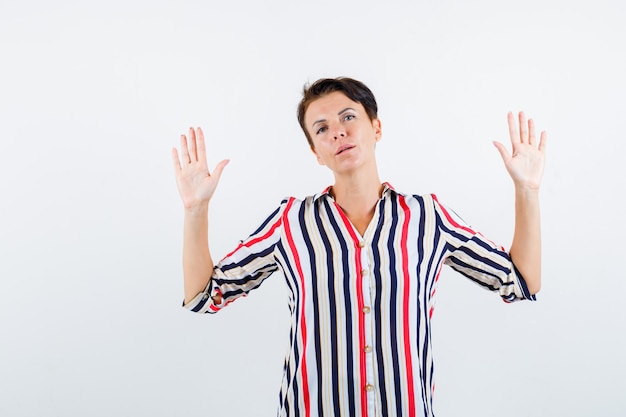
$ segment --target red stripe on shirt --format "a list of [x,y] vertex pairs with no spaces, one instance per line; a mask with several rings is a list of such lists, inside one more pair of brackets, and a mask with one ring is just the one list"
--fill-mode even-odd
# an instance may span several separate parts
[[234,250],[226,255],[226,257],[229,257],[239,250],[243,247],[250,247],[257,243],[266,239],[273,234],[276,228],[280,226],[282,221],[282,217],[272,225],[268,232],[263,235],[244,243],[240,243]]
[[435,296],[437,284],[442,270],[443,264],[441,264],[437,267],[436,276],[435,274],[433,289],[431,293],[431,298],[433,298]]
[[410,218],[410,213],[409,208],[403,196],[399,197],[399,203],[404,213],[404,218],[401,235],[402,268],[404,280],[404,289],[402,306],[403,310],[404,344],[406,363],[409,409],[409,417],[414,417],[416,412],[415,403],[415,398],[413,380],[413,369],[411,353],[409,314],[410,286],[410,278],[408,262],[409,257],[407,244],[408,236],[408,229]]
[[335,203],[336,208],[341,216],[342,220],[352,239],[356,249],[355,261],[357,273],[356,285],[356,289],[358,313],[359,351],[359,361],[361,384],[360,389],[361,401],[362,417],[368,417],[367,399],[367,395],[362,393],[365,388],[364,384],[367,380],[365,344],[366,343],[365,334],[365,321],[362,313],[364,306],[363,283],[363,278],[361,256],[361,249],[359,245],[360,240],[356,234],[354,227],[339,205]]
[[433,199],[441,209],[444,214],[446,218],[454,227],[459,228],[472,234],[473,235],[477,234],[474,230],[466,226],[458,224],[451,216],[446,209],[446,208],[441,205],[438,200],[436,196],[433,193],[432,197]]
[[433,194],[432,197],[435,202],[436,202],[443,212],[449,222],[453,224],[456,227],[466,231],[473,235],[478,235],[482,238],[488,242],[494,247],[498,247],[501,251],[505,251],[505,248],[503,246],[499,246],[490,240],[486,239],[482,234],[468,227],[461,225],[454,221],[446,209],[441,205],[437,199],[436,195]]
[[[284,225],[285,233],[296,267],[301,285],[300,323],[302,336],[302,354],[301,358],[302,378],[302,391],[306,417],[310,417],[310,395],[308,385],[306,354],[307,337],[305,313],[305,282],[302,267],[296,246],[293,237],[287,215],[295,199],[291,197],[287,204],[285,211],[283,215],[284,219]],[[272,230],[277,226],[275,225]]]

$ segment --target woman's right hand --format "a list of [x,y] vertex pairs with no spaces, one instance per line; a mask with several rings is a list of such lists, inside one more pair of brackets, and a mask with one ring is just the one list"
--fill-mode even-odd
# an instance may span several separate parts
[[200,207],[203,205],[208,204],[214,193],[222,173],[223,169],[230,160],[223,160],[218,163],[212,174],[208,171],[205,145],[203,133],[200,127],[195,130],[192,128],[189,129],[189,140],[185,135],[181,135],[180,143],[181,153],[180,157],[176,148],[172,148],[172,157],[178,190],[186,210]]

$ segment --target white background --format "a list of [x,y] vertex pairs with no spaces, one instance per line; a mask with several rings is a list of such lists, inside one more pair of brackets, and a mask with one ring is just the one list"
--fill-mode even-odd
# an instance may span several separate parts
[[434,331],[436,378],[435,410],[438,416],[625,416],[625,311],[622,301],[626,286],[623,213],[626,94],[626,7],[622,1],[319,1],[99,1],[1,1],[0,8],[0,409],[1,416],[181,416],[185,415],[274,416],[288,334],[287,292],[281,274],[275,274],[260,289],[213,317],[195,315],[182,309],[181,243],[182,209],[173,178],[170,151],[190,125],[205,128],[210,164],[230,158],[211,208],[211,248],[217,259],[231,249],[288,195],[301,197],[318,192],[333,181],[328,171],[316,163],[296,122],[295,111],[303,85],[320,77],[346,75],[363,80],[377,95],[384,134],[378,148],[381,178],[408,193],[434,193],[489,238],[508,246],[513,226],[512,184],[491,141],[507,141],[506,112],[524,110],[549,134],[548,157],[541,196],[544,250],[544,284],[537,303],[507,304],[446,268],[440,281]]

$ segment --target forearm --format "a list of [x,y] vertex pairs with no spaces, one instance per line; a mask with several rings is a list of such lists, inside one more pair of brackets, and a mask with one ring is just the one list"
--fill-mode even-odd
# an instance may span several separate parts
[[510,251],[511,258],[524,279],[531,294],[536,294],[541,289],[541,243],[540,214],[538,190],[521,189],[516,188],[515,203],[515,227],[513,240]]
[[214,266],[210,253],[208,242],[208,204],[204,204],[196,208],[189,208],[185,209],[184,223],[183,250],[184,299],[185,297],[185,304],[192,300],[195,296],[206,288],[213,272]]

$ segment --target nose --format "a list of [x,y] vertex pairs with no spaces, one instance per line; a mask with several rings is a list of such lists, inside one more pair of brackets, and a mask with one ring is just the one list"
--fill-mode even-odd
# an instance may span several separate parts
[[344,127],[340,124],[334,124],[336,125],[332,127],[332,137],[336,140],[340,138],[341,137],[345,137],[346,135],[346,133]]

